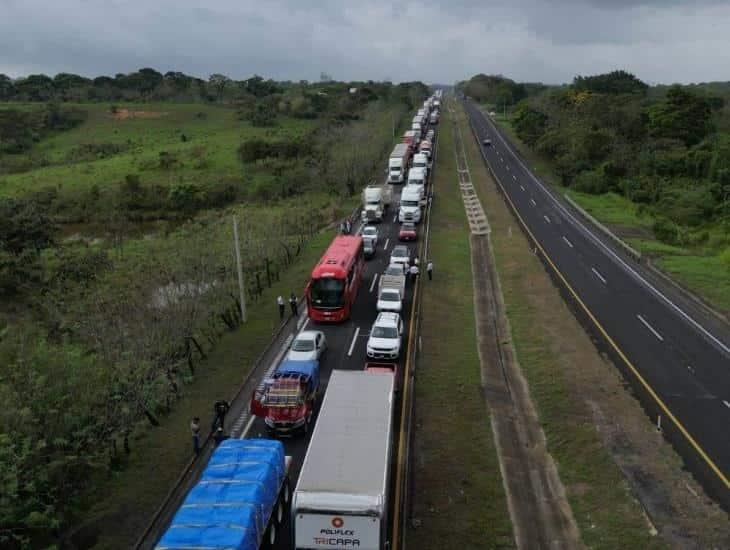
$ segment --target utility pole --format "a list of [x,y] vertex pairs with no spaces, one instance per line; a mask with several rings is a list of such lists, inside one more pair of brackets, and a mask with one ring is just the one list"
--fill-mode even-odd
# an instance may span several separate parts
[[246,323],[246,306],[245,297],[243,276],[239,242],[237,223],[237,219],[235,215],[233,217],[233,225],[235,249],[237,266],[238,279],[240,298],[240,305],[242,322]]

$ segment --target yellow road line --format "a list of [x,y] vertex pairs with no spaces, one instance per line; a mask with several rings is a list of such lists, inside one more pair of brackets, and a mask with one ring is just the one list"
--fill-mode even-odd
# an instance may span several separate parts
[[726,488],[730,488],[730,481],[683,425],[674,415],[663,401],[643,377],[589,309],[566,279],[528,227],[496,175],[493,175],[501,188],[505,197],[510,204],[515,214],[524,228],[557,275],[604,337],[633,373],[645,389],[657,403],[661,409],[665,413],[724,484]]

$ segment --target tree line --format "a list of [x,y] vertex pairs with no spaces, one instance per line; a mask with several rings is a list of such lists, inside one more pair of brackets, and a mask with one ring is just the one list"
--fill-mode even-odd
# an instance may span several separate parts
[[654,232],[657,238],[671,244],[695,245],[706,243],[710,232],[700,230],[706,226],[725,227],[724,234],[730,234],[730,133],[722,129],[728,119],[724,97],[699,87],[669,86],[654,94],[647,84],[626,71],[616,71],[606,74],[575,78],[571,86],[553,87],[521,101],[514,111],[512,123],[519,138],[553,162],[562,184],[589,193],[617,192],[645,208],[655,217]]

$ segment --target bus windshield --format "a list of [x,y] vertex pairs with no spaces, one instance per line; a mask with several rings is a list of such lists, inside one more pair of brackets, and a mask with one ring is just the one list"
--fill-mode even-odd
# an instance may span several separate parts
[[319,278],[312,280],[310,291],[312,305],[316,308],[338,308],[344,306],[344,293],[345,281],[332,278]]

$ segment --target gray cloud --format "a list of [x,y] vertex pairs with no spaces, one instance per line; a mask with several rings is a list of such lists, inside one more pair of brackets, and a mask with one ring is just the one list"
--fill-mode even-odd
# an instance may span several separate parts
[[163,71],[179,70],[205,77],[215,71],[240,79],[255,73],[280,79],[316,79],[323,70],[339,79],[383,79],[452,82],[478,72],[499,72],[520,80],[558,82],[570,80],[576,74],[590,74],[622,67],[646,80],[666,82],[730,79],[726,69],[730,64],[730,4],[717,0],[686,2],[675,0],[433,0],[394,2],[383,0],[345,2],[334,0],[272,0],[266,1],[218,0],[204,4],[193,0],[54,0],[0,0],[0,71],[15,76],[38,72],[75,72],[91,76],[127,72],[148,65]]

